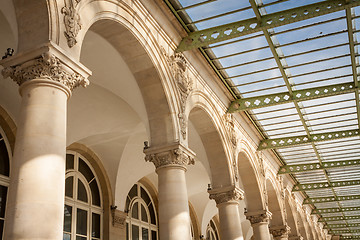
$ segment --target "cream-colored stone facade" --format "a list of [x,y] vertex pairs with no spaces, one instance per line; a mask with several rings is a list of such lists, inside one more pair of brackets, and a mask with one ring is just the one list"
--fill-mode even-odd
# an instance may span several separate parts
[[156,238],[163,240],[176,240],[205,239],[210,220],[216,225],[220,240],[277,239],[327,239],[327,233],[310,213],[311,209],[302,206],[303,195],[291,193],[294,182],[289,176],[276,176],[280,164],[270,151],[256,151],[261,137],[246,116],[242,113],[228,114],[226,110],[232,98],[197,50],[174,54],[175,47],[186,34],[162,0],[55,0],[51,1],[37,0],[0,0],[0,52],[12,47],[16,52],[0,61],[0,129],[10,155],[10,172],[3,239],[10,240],[63,239],[66,150],[75,152],[86,158],[97,176],[100,185],[103,211],[101,223],[101,240],[126,239],[126,223],[130,217],[126,208],[127,196],[133,185],[139,182],[146,188],[155,206],[159,232]]

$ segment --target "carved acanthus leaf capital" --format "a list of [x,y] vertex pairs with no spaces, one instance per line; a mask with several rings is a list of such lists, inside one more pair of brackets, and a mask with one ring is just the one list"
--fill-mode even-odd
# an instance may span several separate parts
[[263,211],[251,212],[245,213],[246,219],[250,221],[252,223],[250,224],[265,223],[269,223],[270,220],[272,216],[271,212],[270,212],[266,210],[261,210]]
[[144,153],[146,154],[145,159],[147,162],[151,162],[155,165],[156,169],[163,167],[177,166],[182,167],[186,169],[187,164],[188,165],[194,165],[195,163],[194,157],[195,155],[190,149],[186,148],[181,145],[177,144],[177,145],[162,147],[164,148],[155,148],[157,149],[150,148],[144,149]]
[[116,209],[112,209],[111,211],[112,217],[112,223],[115,228],[125,228],[126,222],[127,213],[124,212]]
[[274,239],[280,239],[287,238],[289,233],[290,233],[290,227],[287,225],[284,225],[280,226],[273,226],[269,228],[270,233],[273,235]]
[[89,83],[88,79],[76,72],[75,72],[61,62],[61,60],[54,55],[49,53],[44,53],[40,57],[26,62],[19,65],[6,67],[2,70],[2,74],[5,78],[10,76],[19,86],[25,82],[35,79],[45,79],[61,83],[62,84],[71,90],[81,85],[85,88]]
[[208,190],[210,199],[214,199],[217,205],[222,203],[233,202],[237,202],[240,200],[244,199],[244,191],[239,188],[235,186],[230,186],[232,187],[220,188],[221,189]]

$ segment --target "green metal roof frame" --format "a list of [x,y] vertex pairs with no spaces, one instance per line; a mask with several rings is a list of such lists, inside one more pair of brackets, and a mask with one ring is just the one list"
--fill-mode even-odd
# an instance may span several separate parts
[[[338,171],[353,171],[359,167],[359,160],[348,156],[340,158],[341,153],[333,154],[335,161],[329,157],[324,157],[331,147],[321,149],[322,144],[330,142],[340,143],[343,139],[354,142],[360,136],[360,115],[358,71],[358,55],[356,47],[360,44],[354,41],[354,35],[360,32],[355,27],[354,19],[360,18],[360,15],[353,15],[353,8],[360,5],[360,0],[329,0],[268,14],[264,12],[265,7],[288,1],[290,0],[278,0],[268,1],[264,4],[259,0],[249,0],[250,5],[242,8],[192,21],[186,12],[190,9],[215,2],[217,0],[206,0],[184,7],[178,2],[183,0],[164,0],[171,10],[188,33],[187,37],[183,38],[176,51],[180,52],[197,48],[202,54],[235,99],[229,107],[228,112],[242,111],[246,114],[264,139],[260,142],[258,150],[271,150],[284,165],[280,167],[279,174],[289,174],[297,182],[292,191],[300,191],[306,197],[303,204],[334,203],[338,206],[324,209],[315,207],[314,213],[321,216],[320,221],[336,221],[332,218],[341,218],[345,221],[360,218],[345,216],[343,202],[360,199],[360,195],[355,191],[343,194],[337,190],[344,187],[360,185],[360,180],[333,181],[331,177],[339,175]],[[325,15],[345,10],[345,15],[336,19],[345,19],[347,26],[346,31],[332,33],[302,40],[297,42],[304,42],[319,38],[326,38],[337,34],[348,33],[348,43],[342,43],[301,53],[297,53],[284,57],[279,49],[287,44],[277,43],[272,30],[277,27]],[[300,89],[294,88],[291,78],[303,76],[308,74],[289,75],[286,58],[329,49],[334,49],[348,45],[350,53],[294,65],[289,68],[299,67],[340,58],[347,57],[351,59],[351,64],[337,66],[310,72],[319,74],[351,66],[352,73],[323,79],[313,79],[308,83],[315,83],[323,81],[352,77],[353,81],[336,84]],[[329,131],[323,130],[318,133],[314,133],[313,129],[307,123],[309,114],[304,116],[302,102],[318,99],[324,99],[335,96],[346,96],[350,93],[355,95],[357,123],[356,129],[347,129],[339,131]],[[234,84],[231,79],[239,77],[248,77],[250,73],[242,73],[229,76],[225,71],[252,63],[256,63],[273,58],[277,66],[251,72],[250,74],[261,73],[275,69],[279,70],[287,91],[251,97],[243,97],[236,89],[248,84]],[[237,56],[246,52],[259,51],[265,47],[260,47],[247,51],[220,56],[213,55],[212,48],[226,46],[233,43],[244,41],[238,37],[247,35],[259,32],[266,40],[272,56],[260,60],[256,60],[224,67],[219,63],[222,59]],[[284,137],[268,137],[268,130],[264,129],[282,130],[286,128],[271,128],[275,123],[264,125],[265,118],[260,119],[251,111],[266,107],[265,112],[272,113],[268,109],[272,106],[292,104],[306,134],[296,134]],[[201,30],[196,29],[197,24],[239,12],[252,9],[256,17],[240,21]],[[285,156],[283,149],[293,149],[300,146],[310,147],[314,153],[316,162],[313,158],[310,162],[302,161],[295,161],[294,154]],[[326,179],[300,184],[298,178],[302,182],[300,174],[315,173],[320,171]],[[324,210],[340,209],[341,216],[331,218],[322,216]],[[330,189],[332,196],[323,193],[315,197],[309,197],[308,194],[324,189]],[[357,235],[343,235],[340,239],[357,239]],[[323,20],[312,25],[335,21],[335,18],[330,20]],[[275,77],[253,82],[259,83],[276,79]],[[348,113],[342,113],[334,116],[341,118]],[[325,117],[315,119],[324,121],[330,117]],[[347,100],[340,100],[334,103],[341,104]],[[301,29],[300,25],[294,29]],[[292,29],[283,31],[288,33]],[[293,124],[294,120],[287,123]],[[343,107],[339,111],[347,109]],[[271,90],[275,87],[266,89]]]

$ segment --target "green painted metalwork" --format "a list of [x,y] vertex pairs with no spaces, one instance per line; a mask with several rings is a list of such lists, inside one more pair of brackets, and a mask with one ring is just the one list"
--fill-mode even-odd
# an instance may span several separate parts
[[331,230],[330,233],[338,234],[351,233],[359,233],[360,231],[360,229],[352,229],[348,230]]
[[260,21],[256,18],[245,20],[203,30],[190,33],[187,37],[183,38],[176,51],[181,52],[188,50],[205,46],[237,37],[248,34],[261,31],[272,28],[307,19],[353,7],[360,5],[360,0],[332,0],[330,1],[326,1],[292,9],[262,16]]
[[318,220],[320,222],[329,222],[334,221],[349,220],[360,219],[360,216],[334,216],[332,217],[323,217]]
[[305,191],[321,189],[328,188],[336,187],[351,186],[356,185],[360,185],[360,180],[349,180],[351,181],[347,181],[329,182],[331,183],[325,182],[314,183],[302,184],[298,184],[293,187],[292,191]]
[[358,235],[354,236],[341,236],[340,239],[360,239],[360,236]]
[[295,101],[303,101],[312,99],[325,97],[333,95],[343,94],[353,92],[357,89],[354,83],[342,83],[344,84],[329,85],[329,86],[292,91],[292,94],[288,92],[273,94],[262,96],[247,98],[238,99],[233,101],[230,105],[228,112],[232,113],[233,112],[244,111],[264,107],[275,105],[282,104]]
[[320,134],[311,134],[310,137],[306,135],[291,137],[286,138],[268,139],[262,140],[259,145],[258,150],[280,148],[309,143],[322,141],[326,141],[350,137],[359,136],[360,132],[357,128],[356,130],[341,131],[324,133]]
[[323,227],[326,229],[340,228],[353,227],[360,227],[360,223],[352,223],[348,224],[328,224]]
[[344,207],[342,208],[329,208],[317,209],[313,209],[311,213],[312,214],[316,214],[333,213],[340,212],[355,211],[359,211],[360,209],[360,207]]
[[288,165],[281,166],[278,172],[278,174],[286,174],[300,172],[304,172],[317,170],[333,168],[346,167],[356,165],[360,165],[360,159],[358,160],[338,161],[330,162],[314,163],[308,164]]
[[303,204],[313,204],[318,203],[331,202],[346,201],[351,200],[355,200],[360,199],[360,195],[350,195],[348,196],[336,196],[338,197],[332,196],[325,197],[311,198],[306,198],[303,202]]

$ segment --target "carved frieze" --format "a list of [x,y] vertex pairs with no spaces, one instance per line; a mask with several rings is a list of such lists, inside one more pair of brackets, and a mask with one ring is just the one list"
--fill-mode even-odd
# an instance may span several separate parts
[[82,26],[80,19],[80,17],[76,9],[76,7],[81,0],[65,0],[65,6],[61,9],[61,13],[64,14],[64,19],[65,29],[64,34],[67,39],[67,43],[70,48],[74,46],[77,42],[76,38]]
[[216,204],[226,203],[229,202],[234,201],[238,201],[244,199],[244,191],[237,187],[233,186],[233,187],[222,189],[209,190],[209,198],[215,200]]
[[271,233],[275,240],[276,239],[282,239],[287,238],[289,233],[290,233],[290,227],[287,225],[283,225],[281,226],[273,226],[269,228],[270,233]]
[[20,85],[28,81],[35,79],[45,79],[61,83],[67,87],[71,90],[81,85],[81,86],[86,87],[89,83],[88,79],[77,73],[72,71],[61,62],[56,56],[49,53],[45,53],[40,57],[35,59],[16,66],[7,67],[2,70],[2,73],[5,78],[8,77],[12,78],[16,83]]
[[266,210],[261,210],[263,211],[255,212],[251,212],[245,213],[246,217],[246,219],[250,221],[252,223],[250,224],[264,223],[268,223],[270,220],[272,215],[271,212],[270,212]]
[[182,147],[175,147],[177,148],[168,149],[161,151],[157,152],[147,153],[147,150],[144,150],[146,155],[144,159],[148,162],[152,162],[155,166],[157,169],[161,167],[170,166],[180,166],[186,168],[187,165],[191,165],[195,164],[194,155]]
[[111,211],[112,215],[112,221],[113,227],[118,228],[125,228],[126,222],[127,213],[124,212],[116,209],[112,209]]

